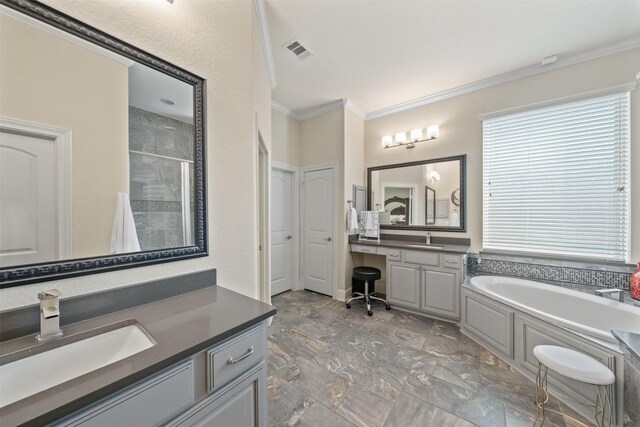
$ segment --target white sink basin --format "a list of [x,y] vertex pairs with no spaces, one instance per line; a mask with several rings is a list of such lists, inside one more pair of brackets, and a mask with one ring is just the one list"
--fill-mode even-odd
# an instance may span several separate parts
[[443,246],[432,245],[424,244],[410,244],[406,246],[413,247],[422,248],[439,249],[443,249]]
[[12,355],[3,356],[3,360],[9,357],[17,360],[0,365],[0,408],[7,405],[133,355],[153,346],[156,342],[141,325],[132,320],[128,320],[83,333],[46,342],[19,352],[26,353],[23,357]]

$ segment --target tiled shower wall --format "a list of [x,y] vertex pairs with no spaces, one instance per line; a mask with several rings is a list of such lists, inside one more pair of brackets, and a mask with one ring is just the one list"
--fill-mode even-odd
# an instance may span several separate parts
[[491,274],[516,277],[526,279],[558,282],[571,284],[615,288],[630,289],[631,274],[636,270],[630,265],[615,265],[584,263],[577,263],[561,261],[534,259],[519,259],[515,257],[494,255],[488,256],[473,254],[467,255],[466,268],[467,273],[472,275]]
[[[130,106],[129,111],[129,150],[159,155],[173,158],[169,159],[130,152],[130,200],[140,244],[142,250],[154,250],[184,245],[182,211],[181,160],[193,161],[194,128],[192,124],[182,122],[171,118]],[[191,168],[190,187],[193,191],[193,168]]]

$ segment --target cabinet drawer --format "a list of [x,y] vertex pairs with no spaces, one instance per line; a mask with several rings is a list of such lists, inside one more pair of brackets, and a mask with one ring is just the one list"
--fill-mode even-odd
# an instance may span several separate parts
[[352,245],[351,247],[351,251],[353,252],[368,253],[373,253],[373,254],[377,253],[377,249],[378,248],[364,245]]
[[189,361],[174,367],[147,380],[141,382],[96,404],[85,409],[60,422],[53,424],[57,426],[142,426],[161,425],[194,404],[193,362]]
[[266,357],[266,351],[265,347],[266,339],[263,325],[237,337],[232,339],[226,343],[207,351],[207,390],[210,392],[218,388],[238,376],[252,366],[261,361]]
[[440,264],[440,254],[428,251],[420,251],[404,250],[404,262],[438,267]]
[[400,261],[401,259],[401,250],[399,249],[387,249],[387,254],[386,252],[387,258],[391,261]]
[[442,259],[443,257],[443,262],[442,267],[456,269],[460,269],[462,265],[461,257],[458,255],[443,254]]

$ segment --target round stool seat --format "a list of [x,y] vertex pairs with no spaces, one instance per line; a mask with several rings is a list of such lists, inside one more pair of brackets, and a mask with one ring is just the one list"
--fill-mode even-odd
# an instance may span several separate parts
[[584,354],[574,350],[557,346],[547,345],[539,345],[534,348],[533,352],[538,361],[550,369],[566,377],[583,382],[595,385],[612,385],[615,381],[615,376],[611,370],[598,361]]
[[364,267],[355,267],[353,270],[353,277],[359,280],[366,281],[373,281],[381,279],[381,272],[378,268],[370,267],[362,266]]

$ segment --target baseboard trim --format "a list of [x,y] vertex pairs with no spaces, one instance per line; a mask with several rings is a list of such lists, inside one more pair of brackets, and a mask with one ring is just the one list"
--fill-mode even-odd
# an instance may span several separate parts
[[346,301],[348,295],[349,297],[352,293],[352,288],[349,288],[345,290],[336,290],[336,294],[334,298],[340,301]]

